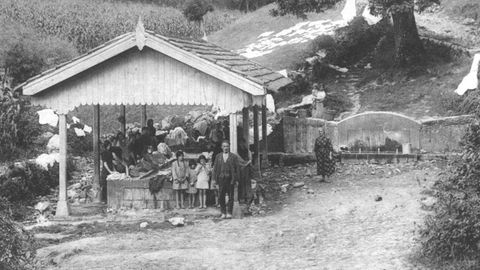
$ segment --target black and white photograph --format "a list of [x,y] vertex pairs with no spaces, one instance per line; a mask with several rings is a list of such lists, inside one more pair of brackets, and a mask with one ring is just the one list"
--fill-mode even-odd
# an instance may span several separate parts
[[0,270],[355,270],[480,270],[480,96],[478,79],[480,62],[480,0],[0,0]]

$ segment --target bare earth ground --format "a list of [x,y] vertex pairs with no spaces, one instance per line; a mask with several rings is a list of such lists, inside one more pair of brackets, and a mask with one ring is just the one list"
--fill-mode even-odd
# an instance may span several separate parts
[[[345,165],[340,168],[340,173],[334,176],[329,183],[319,183],[316,177],[305,177],[314,167],[307,168],[303,166],[278,168],[268,172],[267,176],[281,184],[304,180],[308,188],[289,188],[287,193],[269,197],[266,215],[234,220],[221,221],[209,219],[195,220],[192,225],[171,229],[146,230],[133,233],[117,233],[82,239],[46,247],[39,250],[38,257],[48,265],[46,269],[423,269],[411,259],[417,247],[414,230],[426,213],[420,205],[426,196],[422,190],[428,189],[440,170],[432,163],[422,163],[397,166]],[[54,257],[57,265],[48,264]],[[308,194],[307,189],[312,189],[315,194]],[[377,195],[382,197],[381,201],[374,200]]]

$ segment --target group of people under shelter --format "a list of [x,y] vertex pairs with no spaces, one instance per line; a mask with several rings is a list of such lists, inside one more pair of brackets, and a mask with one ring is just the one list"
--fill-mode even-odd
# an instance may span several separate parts
[[[103,150],[101,154],[101,162],[102,168],[100,186],[102,199],[107,199],[107,180],[118,180],[138,178],[154,170],[167,172],[171,175],[172,187],[175,194],[176,208],[184,208],[188,203],[188,208],[194,208],[197,192],[198,194],[199,208],[207,208],[207,192],[213,195],[216,206],[221,208],[222,218],[231,218],[233,203],[234,186],[238,183],[241,178],[250,176],[251,165],[251,154],[245,143],[239,143],[238,155],[230,152],[229,133],[228,121],[219,121],[213,124],[205,136],[200,136],[195,130],[178,145],[169,145],[168,133],[153,124],[153,120],[149,119],[146,126],[140,129],[132,129],[128,131],[126,136],[119,131],[116,136],[111,136],[103,142]],[[185,149],[194,144],[198,145],[200,141],[200,145],[196,150],[206,150],[197,158],[186,157]],[[187,197],[189,202],[184,202]]]

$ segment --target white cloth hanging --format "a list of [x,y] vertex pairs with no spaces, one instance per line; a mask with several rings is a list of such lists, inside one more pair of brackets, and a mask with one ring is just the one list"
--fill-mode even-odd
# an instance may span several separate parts
[[356,16],[356,0],[347,0],[344,8],[341,13],[342,16],[344,21],[349,22]]
[[87,125],[84,125],[83,131],[87,133],[90,133],[94,130],[91,129],[93,128]]
[[381,16],[375,16],[371,14],[371,10],[369,5],[367,5],[364,10],[362,14],[362,15],[369,25],[374,25],[378,23],[382,18]]
[[75,128],[74,129],[74,130],[76,134],[77,137],[84,137],[86,135],[83,129]]
[[58,116],[53,110],[49,109],[45,109],[37,112],[37,113],[39,116],[39,123],[42,124],[48,124],[52,126],[52,127],[56,127],[59,119]]
[[39,165],[45,169],[48,170],[49,165],[50,167],[54,166],[55,161],[56,162],[59,162],[60,158],[60,157],[59,153],[53,153],[49,154],[43,153],[45,154],[42,154],[35,159],[35,163]]
[[469,90],[472,90],[477,89],[478,85],[478,69],[480,61],[480,54],[475,54],[471,68],[470,72],[463,79],[455,91],[458,95],[462,95]]
[[269,111],[274,112],[275,112],[275,104],[273,96],[271,94],[267,94],[266,97],[266,106]]

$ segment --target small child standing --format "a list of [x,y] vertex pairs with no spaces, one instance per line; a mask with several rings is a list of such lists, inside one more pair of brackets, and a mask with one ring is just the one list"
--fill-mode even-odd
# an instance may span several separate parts
[[206,208],[206,192],[209,188],[209,182],[211,170],[211,168],[207,162],[206,157],[202,154],[199,158],[199,163],[195,169],[195,173],[197,176],[196,188],[199,190],[199,194],[200,208]]
[[190,208],[194,208],[195,204],[195,196],[197,192],[196,186],[197,180],[196,165],[197,165],[195,161],[190,159],[189,164],[189,185],[187,191],[187,193],[189,197],[189,206]]
[[184,208],[184,192],[188,187],[188,183],[189,171],[188,164],[184,160],[184,153],[181,151],[177,151],[176,156],[177,160],[172,163],[172,175],[173,181],[172,188],[175,192],[176,202],[176,208]]

